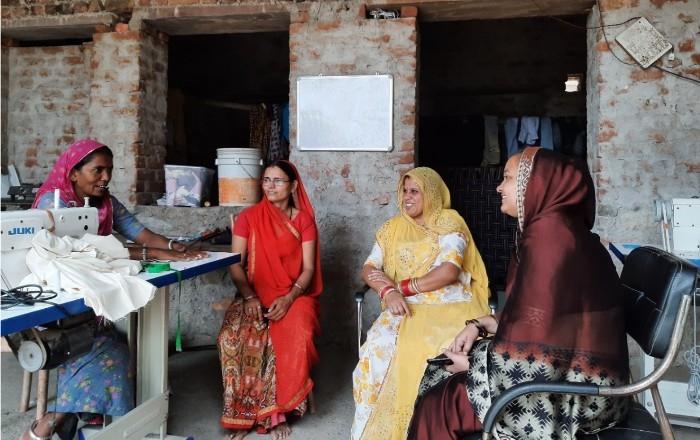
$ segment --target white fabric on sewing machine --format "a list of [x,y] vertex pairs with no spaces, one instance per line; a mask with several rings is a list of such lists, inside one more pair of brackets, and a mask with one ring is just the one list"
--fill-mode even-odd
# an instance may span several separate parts
[[156,290],[155,286],[135,276],[141,269],[140,262],[128,259],[128,250],[113,236],[98,236],[87,233],[81,240],[70,237],[58,237],[50,232],[43,230],[34,237],[33,244],[26,257],[26,263],[31,272],[21,284],[34,283],[50,287],[60,278],[60,287],[68,292],[84,297],[86,305],[92,308],[96,314],[113,321],[121,318],[143,306],[151,300]]

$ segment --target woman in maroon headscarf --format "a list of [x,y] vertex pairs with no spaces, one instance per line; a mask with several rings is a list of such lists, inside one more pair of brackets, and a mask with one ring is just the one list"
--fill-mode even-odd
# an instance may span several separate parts
[[[531,147],[507,161],[503,182],[497,187],[502,199],[501,212],[518,219],[520,235],[515,255],[510,264],[506,290],[507,300],[500,316],[489,315],[468,321],[445,353],[455,363],[445,369],[428,368],[411,426],[409,439],[454,439],[481,429],[481,423],[493,400],[504,390],[530,380],[586,382],[609,386],[625,383],[629,374],[623,303],[619,279],[609,255],[592,229],[595,210],[594,188],[589,173],[572,160],[547,150]],[[626,417],[628,400],[603,397],[534,394],[519,398],[505,410],[496,426],[499,433],[515,439],[547,438],[574,439],[577,431],[592,432],[612,426]],[[488,333],[494,334],[493,338],[476,340]]]
[[[108,188],[113,168],[113,153],[107,146],[95,140],[84,139],[75,142],[61,155],[37,193],[32,207],[41,209],[54,208],[54,192],[59,191],[58,207],[84,206],[85,201],[98,210],[98,235],[108,235],[116,231],[141,246],[128,248],[132,259],[158,259],[189,260],[203,257],[206,253],[187,250],[185,246],[147,229],[110,193]],[[61,365],[58,369],[58,391],[56,399],[55,412],[49,413],[32,424],[21,438],[32,440],[50,439],[55,432],[62,439],[73,439],[77,421],[76,412],[95,420],[100,415],[121,416],[131,410],[134,402],[132,380],[128,373],[129,355],[127,347],[110,328],[99,328],[91,350]]]

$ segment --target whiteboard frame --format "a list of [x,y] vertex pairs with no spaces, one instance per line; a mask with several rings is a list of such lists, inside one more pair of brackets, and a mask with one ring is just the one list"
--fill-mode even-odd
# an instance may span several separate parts
[[[304,76],[298,77],[296,83],[297,88],[296,125],[296,133],[297,149],[301,151],[368,151],[387,152],[393,150],[393,76],[388,74],[377,74],[375,75],[348,75],[328,76],[324,75]],[[388,141],[388,145],[367,146],[337,145],[325,147],[320,147],[304,145],[303,140],[303,123],[300,111],[307,102],[304,97],[299,92],[301,83],[307,81],[322,81],[330,79],[336,80],[341,79],[358,80],[375,79],[380,78],[388,80],[389,89],[387,98],[389,111],[386,132],[382,132]],[[323,108],[318,109],[323,115]],[[378,142],[384,142],[384,139]]]

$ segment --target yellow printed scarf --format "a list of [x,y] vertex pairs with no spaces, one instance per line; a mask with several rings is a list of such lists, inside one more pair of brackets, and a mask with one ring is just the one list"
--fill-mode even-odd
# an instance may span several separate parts
[[[451,200],[448,188],[437,172],[428,167],[418,167],[408,172],[399,182],[397,196],[400,214],[387,221],[379,230],[376,237],[378,243],[382,249],[384,272],[396,282],[411,277],[419,277],[425,275],[439,254],[439,236],[459,232],[465,236],[467,244],[463,257],[462,269],[471,275],[471,293],[473,298],[483,309],[488,310],[488,279],[485,266],[468,227],[462,217],[454,210],[450,209]],[[423,211],[424,225],[420,225],[406,213],[402,201],[405,176],[410,176],[420,188],[423,194]]]

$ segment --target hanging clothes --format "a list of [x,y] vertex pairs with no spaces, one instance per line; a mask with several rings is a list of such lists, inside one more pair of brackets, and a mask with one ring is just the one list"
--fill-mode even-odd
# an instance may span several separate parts
[[522,144],[526,146],[537,145],[537,141],[539,140],[539,130],[540,118],[535,116],[524,116],[520,118],[520,128],[518,136],[518,141]]
[[505,142],[507,152],[507,156],[510,157],[515,154],[518,153],[519,149],[518,136],[519,118],[515,117],[507,118],[504,124]]
[[546,149],[553,150],[554,143],[553,140],[553,134],[552,121],[550,117],[541,117],[540,120],[539,143],[539,146]]

